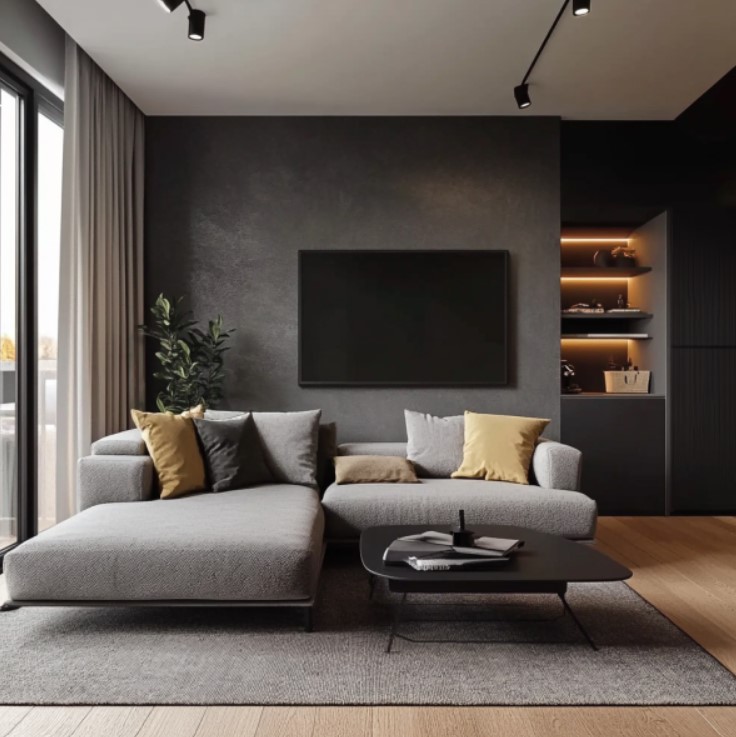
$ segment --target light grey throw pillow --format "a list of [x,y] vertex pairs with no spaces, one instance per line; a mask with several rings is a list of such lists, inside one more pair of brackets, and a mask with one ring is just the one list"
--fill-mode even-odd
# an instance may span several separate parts
[[407,458],[413,462],[418,476],[428,478],[450,478],[451,474],[460,467],[463,459],[464,433],[464,419],[462,415],[446,417],[438,417],[414,411],[405,410],[405,417],[407,436]]
[[317,486],[317,455],[321,410],[310,411],[278,413],[262,412],[252,413],[266,461],[275,481],[300,485]]

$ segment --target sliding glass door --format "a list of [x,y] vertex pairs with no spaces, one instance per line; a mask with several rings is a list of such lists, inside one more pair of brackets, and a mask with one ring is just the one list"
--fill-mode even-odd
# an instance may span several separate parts
[[14,545],[57,522],[55,486],[56,374],[63,136],[61,103],[19,68],[0,56],[0,557]]
[[38,434],[36,461],[37,466],[38,532],[46,529],[57,522],[55,465],[56,433],[57,366],[61,214],[63,131],[60,114],[51,108],[41,108],[37,115],[38,154],[37,159],[36,256],[36,292],[37,296],[36,321],[37,350],[36,357],[37,420]]
[[20,219],[21,197],[21,97],[0,79],[0,551],[12,545],[18,540],[18,492],[16,419],[17,399],[17,324],[18,278],[17,257],[20,245],[21,225]]

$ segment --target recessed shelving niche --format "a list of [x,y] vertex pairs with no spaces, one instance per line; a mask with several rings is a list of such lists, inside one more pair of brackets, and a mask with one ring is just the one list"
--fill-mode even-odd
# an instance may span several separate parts
[[[648,248],[639,249],[638,233],[601,227],[573,233],[563,231],[561,242],[561,357],[571,362],[576,368],[576,380],[585,395],[604,393],[604,373],[610,362],[623,366],[629,359],[642,370],[652,370],[652,347],[656,342],[655,330],[658,300],[652,298],[653,284],[657,279],[651,264],[647,262]],[[594,256],[597,250],[611,250],[618,246],[632,246],[637,248],[637,265],[630,267],[599,267],[594,264]],[[565,312],[579,304],[601,304],[604,312]],[[637,312],[622,312],[610,311],[631,306]]]

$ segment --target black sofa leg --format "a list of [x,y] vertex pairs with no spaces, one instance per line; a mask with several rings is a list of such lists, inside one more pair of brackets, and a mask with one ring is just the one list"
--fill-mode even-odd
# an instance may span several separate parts
[[0,612],[14,611],[21,608],[20,606],[9,602],[4,602],[0,607]]
[[309,606],[304,608],[304,632],[313,632],[313,607]]

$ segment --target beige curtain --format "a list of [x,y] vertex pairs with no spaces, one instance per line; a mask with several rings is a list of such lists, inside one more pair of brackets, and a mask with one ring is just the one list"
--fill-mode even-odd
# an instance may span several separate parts
[[129,427],[129,408],[142,406],[144,396],[143,341],[136,328],[143,320],[143,228],[144,116],[136,106],[71,39],[67,37],[65,88],[64,159],[62,213],[58,377],[57,480],[57,519],[63,519],[77,511],[76,467],[78,458],[88,453],[91,441]]

